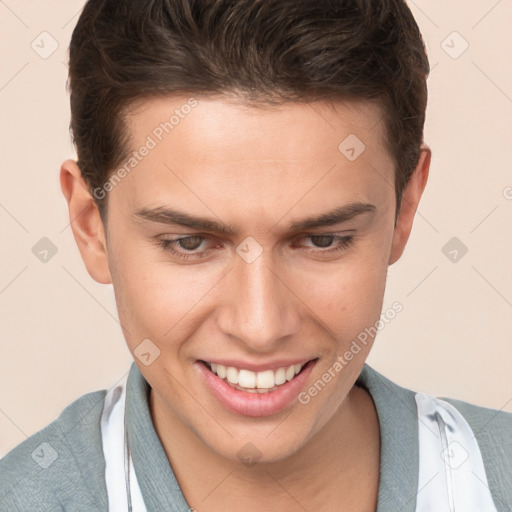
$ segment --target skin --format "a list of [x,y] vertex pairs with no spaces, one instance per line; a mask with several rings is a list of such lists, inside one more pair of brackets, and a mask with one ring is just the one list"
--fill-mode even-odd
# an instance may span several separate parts
[[[285,104],[275,108],[248,108],[225,96],[209,99],[197,97],[198,104],[109,194],[107,231],[74,160],[64,161],[59,177],[68,205],[74,235],[89,274],[99,283],[113,283],[120,322],[137,366],[151,386],[150,405],[153,422],[188,503],[200,511],[225,510],[226,503],[247,511],[275,510],[376,510],[380,459],[380,430],[374,404],[368,392],[354,385],[372,346],[372,339],[307,406],[295,401],[277,414],[251,418],[225,409],[206,387],[197,370],[196,361],[230,358],[257,363],[286,358],[317,359],[305,390],[324,374],[365,328],[374,325],[381,313],[388,266],[399,260],[408,239],[416,210],[428,177],[431,150],[423,145],[419,162],[403,194],[400,214],[395,225],[394,163],[385,146],[380,106],[369,102]],[[138,102],[126,117],[133,149],[139,148],[156,127],[188,98],[165,97]],[[136,220],[133,214],[137,209],[167,206],[230,225],[239,232],[233,235]],[[289,224],[353,202],[372,203],[376,212],[361,214],[341,224],[291,234]],[[158,246],[157,239],[203,236],[175,249],[200,255],[185,261]],[[352,132],[367,146],[355,161],[349,161],[337,146]],[[248,264],[235,250],[250,235],[264,250],[256,260]],[[148,337],[161,353],[148,367],[133,352]],[[261,455],[258,463],[247,468],[237,454],[250,441]],[[339,239],[310,237],[331,234],[354,237],[352,244],[335,252]]]

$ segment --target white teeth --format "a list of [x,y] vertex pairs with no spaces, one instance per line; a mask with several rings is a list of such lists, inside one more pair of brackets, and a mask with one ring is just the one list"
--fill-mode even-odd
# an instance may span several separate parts
[[224,379],[226,376],[226,367],[222,365],[214,365],[216,366],[216,370],[213,369],[213,364],[212,367],[212,371],[218,375],[221,379]]
[[[258,372],[257,374],[256,383],[256,387],[261,389],[262,388],[268,389],[272,388],[276,384],[275,381],[274,370],[266,370],[268,371]],[[243,387],[248,387],[247,385]]]
[[229,383],[234,384],[238,384],[238,375],[239,373],[237,369],[233,367],[230,367],[226,368],[226,377]]
[[240,370],[239,372],[238,379],[238,383],[241,387],[250,388],[255,388],[256,386],[256,375],[254,372],[246,370]]
[[275,384],[278,385],[284,384],[286,381],[286,372],[285,368],[279,368],[275,373]]
[[222,379],[226,379],[228,383],[237,388],[243,388],[251,392],[255,392],[264,393],[276,386],[279,386],[292,379],[303,369],[301,364],[292,365],[288,367],[282,367],[275,370],[267,370],[260,372],[255,372],[244,369],[238,369],[234,367],[226,367],[220,364],[211,363],[210,367],[213,373],[217,374]]

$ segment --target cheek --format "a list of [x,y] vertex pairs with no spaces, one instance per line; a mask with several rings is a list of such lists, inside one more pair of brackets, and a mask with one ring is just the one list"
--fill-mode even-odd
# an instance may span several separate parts
[[197,322],[197,316],[201,309],[201,301],[215,285],[217,280],[212,272],[204,272],[185,265],[181,267],[165,260],[166,256],[155,251],[144,251],[134,248],[126,253],[131,257],[116,258],[115,272],[112,273],[114,288],[120,321],[127,329],[127,340],[132,351],[143,339],[149,338],[162,348],[174,340],[178,340],[188,332],[192,321]]
[[360,332],[377,321],[381,313],[387,273],[387,266],[385,260],[375,252],[376,257],[365,257],[359,252],[349,259],[334,264],[324,271],[301,274],[300,279],[296,279],[297,295],[303,299],[305,303],[312,312],[312,316],[324,325],[340,342],[343,346],[355,339]]

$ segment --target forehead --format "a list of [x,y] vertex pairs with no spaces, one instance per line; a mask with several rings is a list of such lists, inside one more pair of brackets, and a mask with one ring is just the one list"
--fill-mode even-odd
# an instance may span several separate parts
[[[333,102],[319,101],[303,103],[289,102],[277,106],[265,104],[248,105],[237,97],[223,95],[218,97],[184,96],[168,96],[139,100],[131,106],[124,117],[130,135],[131,149],[135,150],[149,135],[158,143],[164,143],[170,134],[196,149],[191,156],[199,156],[201,152],[212,154],[214,150],[237,147],[240,156],[252,156],[256,158],[269,158],[290,157],[287,151],[297,152],[297,146],[301,146],[300,158],[308,157],[308,149],[317,152],[320,147],[330,150],[350,134],[357,135],[369,150],[377,150],[384,146],[384,127],[382,109],[376,101],[353,100]],[[193,137],[188,137],[189,131],[193,130]]]
[[366,201],[392,187],[393,162],[384,142],[384,126],[381,109],[377,104],[363,101],[337,102],[284,103],[278,106],[248,106],[228,97],[206,98],[198,96],[167,96],[138,101],[124,117],[130,138],[130,153],[138,153],[128,179],[112,193],[117,196],[122,188],[127,191],[124,196],[134,208],[151,204],[165,204],[172,200],[184,206],[196,203],[202,210],[208,201],[220,209],[219,203],[231,202],[244,209],[264,205],[277,204],[285,198],[298,201],[302,207],[315,209],[320,196],[327,202],[344,199]]

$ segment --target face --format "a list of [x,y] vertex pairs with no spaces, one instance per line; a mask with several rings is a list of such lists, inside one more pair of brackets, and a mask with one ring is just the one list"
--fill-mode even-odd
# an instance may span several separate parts
[[[382,306],[388,265],[400,257],[426,177],[414,181],[404,196],[409,202],[395,226],[394,162],[385,147],[380,107],[369,103],[328,103],[288,104],[272,108],[248,108],[224,98],[213,99],[169,97],[144,101],[133,108],[126,119],[131,135],[131,147],[139,155],[127,165],[125,176],[109,188],[108,237],[105,251],[80,248],[88,269],[99,282],[113,282],[120,320],[133,358],[152,389],[154,403],[171,423],[193,433],[208,449],[234,461],[247,442],[254,444],[265,461],[281,460],[295,453],[335,418],[360,372],[373,342],[371,337],[349,361],[344,355],[358,335],[378,321]],[[332,375],[326,384],[310,392],[319,379],[325,383],[327,374]],[[176,111],[172,125],[162,125]]]

